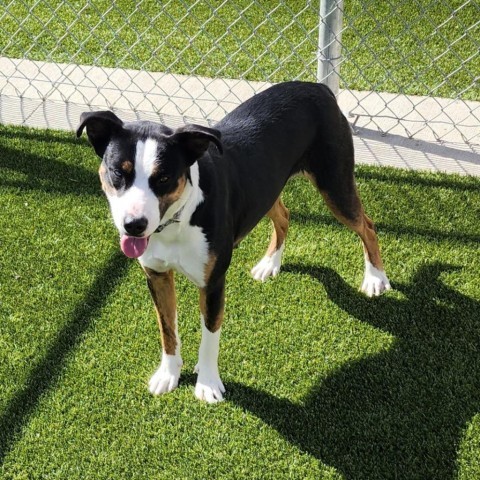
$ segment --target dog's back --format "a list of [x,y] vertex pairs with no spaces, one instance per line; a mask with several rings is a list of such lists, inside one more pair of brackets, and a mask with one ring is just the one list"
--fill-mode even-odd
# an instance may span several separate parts
[[221,132],[224,156],[216,160],[224,165],[227,174],[232,204],[232,212],[237,228],[237,236],[242,237],[251,230],[272,206],[289,178],[296,173],[303,172],[318,178],[318,185],[327,190],[329,183],[339,177],[347,178],[352,176],[354,160],[351,132],[347,121],[339,109],[334,95],[326,85],[295,81],[276,85],[256,95],[235,109],[214,127]]

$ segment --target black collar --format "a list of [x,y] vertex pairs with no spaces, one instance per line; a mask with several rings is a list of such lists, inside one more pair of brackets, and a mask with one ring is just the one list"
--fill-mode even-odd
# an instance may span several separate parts
[[173,217],[163,224],[160,224],[154,233],[159,233],[163,231],[166,227],[174,223],[179,223],[180,221],[179,219],[185,207],[185,205],[184,204],[173,216]]

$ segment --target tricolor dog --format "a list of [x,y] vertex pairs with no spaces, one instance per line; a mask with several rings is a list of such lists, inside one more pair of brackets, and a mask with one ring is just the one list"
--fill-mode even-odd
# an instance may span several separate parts
[[294,174],[303,174],[314,184],[335,216],[359,235],[363,243],[365,259],[365,275],[361,289],[369,296],[379,295],[390,287],[382,262],[373,223],[365,214],[354,183],[354,150],[349,124],[339,109],[331,91],[325,85],[300,82],[289,82],[273,86],[243,103],[212,128],[190,124],[174,129],[148,121],[124,122],[110,111],[82,113],[77,133],[80,137],[85,127],[90,142],[102,161],[99,172],[103,189],[109,201],[114,222],[119,232],[121,249],[129,257],[137,258],[146,273],[147,281],[156,309],[162,340],[163,351],[160,366],[149,382],[150,391],[157,395],[169,392],[178,385],[182,364],[177,323],[174,271],[185,274],[199,289],[202,335],[196,371],[198,375],[195,394],[199,399],[214,403],[222,400],[225,389],[218,371],[219,340],[224,313],[225,275],[230,263],[233,249],[266,214],[273,222],[273,234],[265,255],[251,272],[255,279],[263,281],[279,272],[289,223],[289,213],[279,197],[287,181]]

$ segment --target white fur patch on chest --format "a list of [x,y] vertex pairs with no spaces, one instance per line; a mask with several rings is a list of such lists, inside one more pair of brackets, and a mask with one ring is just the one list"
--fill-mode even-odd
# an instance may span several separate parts
[[172,225],[167,227],[164,231],[158,234],[153,234],[150,238],[149,244],[145,252],[140,258],[140,263],[144,266],[159,272],[163,272],[172,269],[183,274],[198,287],[205,287],[205,266],[208,261],[208,242],[201,228],[197,226],[186,225],[182,226],[176,225]]
[[201,227],[190,225],[188,222],[196,208],[203,200],[203,193],[199,186],[199,171],[198,164],[194,163],[190,169],[191,185],[186,187],[181,198],[170,207],[163,218],[168,221],[181,207],[183,210],[179,223],[174,223],[169,225],[159,233],[155,233],[150,236],[148,247],[144,253],[139,259],[141,265],[158,272],[173,270],[183,274],[198,287],[205,287],[205,267],[209,259],[209,247],[207,239]]

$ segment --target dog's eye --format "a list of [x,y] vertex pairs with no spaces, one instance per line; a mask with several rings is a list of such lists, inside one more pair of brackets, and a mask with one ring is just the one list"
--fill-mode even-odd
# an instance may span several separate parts
[[167,175],[163,175],[159,177],[159,182],[163,184],[168,182],[170,179],[171,178]]
[[123,171],[119,169],[114,169],[113,172],[113,176],[117,179],[121,179],[123,176]]

